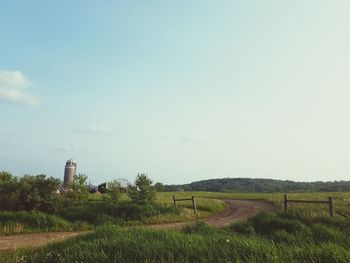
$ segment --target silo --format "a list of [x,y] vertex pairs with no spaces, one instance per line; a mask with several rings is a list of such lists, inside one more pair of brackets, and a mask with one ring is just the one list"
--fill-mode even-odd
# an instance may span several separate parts
[[71,183],[74,181],[74,176],[76,173],[76,162],[75,162],[71,159],[66,162],[64,174],[64,181],[63,185],[66,187]]

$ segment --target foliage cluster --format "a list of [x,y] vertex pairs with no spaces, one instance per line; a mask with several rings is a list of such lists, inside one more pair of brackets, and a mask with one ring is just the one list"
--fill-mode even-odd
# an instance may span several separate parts
[[307,212],[294,212],[291,211],[287,212],[283,212],[267,213],[263,212],[252,218],[246,221],[232,225],[230,229],[234,232],[246,236],[252,236],[256,235],[262,238],[268,239],[280,244],[299,245],[299,246],[308,245],[320,245],[325,243],[339,246],[350,251],[350,220],[345,218],[338,217],[334,218],[318,216],[314,216]]
[[0,213],[0,234],[7,234],[6,229],[16,229],[10,227],[20,226],[19,231],[11,231],[14,232],[21,233],[25,232],[54,231],[65,231],[82,230],[91,229],[90,225],[86,223],[81,221],[77,221],[73,223],[66,220],[56,215],[49,214],[37,211],[5,211]]
[[0,210],[29,210],[52,211],[55,209],[58,201],[58,197],[56,192],[60,183],[59,180],[51,177],[47,179],[46,175],[35,175],[37,176],[26,175],[22,177],[16,177],[9,173],[5,172],[0,172]]
[[221,179],[212,179],[193,182],[189,184],[177,185],[164,185],[164,191],[177,191],[180,189],[187,191],[202,191],[225,192],[255,192],[260,193],[283,192],[346,192],[350,191],[350,181],[318,182],[296,182],[288,180],[260,179],[246,178],[225,178]]
[[77,174],[79,175],[74,175],[74,179],[72,183],[69,186],[69,188],[67,192],[63,197],[64,198],[60,198],[61,202],[65,204],[65,206],[72,206],[81,204],[87,201],[89,196],[89,193],[87,185],[87,176],[83,174]]
[[118,181],[114,180],[108,183],[108,187],[105,191],[106,195],[103,196],[105,200],[110,202],[116,204],[119,202],[121,194],[123,193],[123,190],[120,183]]
[[167,214],[176,215],[180,214],[180,209],[173,206],[163,205],[152,203],[144,204],[127,201],[123,201],[116,204],[109,202],[90,202],[74,207],[74,209],[68,208],[63,209],[57,214],[65,219],[72,222],[81,221],[85,221],[92,225],[111,224],[122,225],[136,223],[135,221],[144,222],[150,217],[166,215]]
[[132,201],[136,203],[153,203],[155,199],[156,193],[155,187],[153,186],[152,185],[152,180],[144,173],[137,175],[134,185],[129,185],[128,188],[128,194]]

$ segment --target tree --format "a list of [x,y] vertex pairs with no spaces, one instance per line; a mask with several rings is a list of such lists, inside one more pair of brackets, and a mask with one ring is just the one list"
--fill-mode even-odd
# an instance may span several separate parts
[[0,172],[0,209],[5,210],[29,210],[52,211],[55,209],[56,200],[58,199],[56,192],[60,183],[59,179],[51,178],[53,177],[47,178],[43,174],[34,176],[30,175],[26,175],[18,178],[6,172]]
[[165,191],[165,187],[162,183],[158,182],[156,183],[155,183],[154,187],[157,192],[164,192]]
[[128,185],[128,194],[132,201],[138,203],[150,203],[154,202],[155,198],[155,193],[156,193],[155,189],[152,185],[152,181],[148,176],[147,174],[143,173],[137,175],[134,185]]
[[107,183],[106,193],[107,195],[108,200],[112,202],[113,203],[118,203],[120,196],[122,192],[122,188],[120,183],[116,180],[114,180],[112,181]]
[[0,210],[14,210],[17,206],[19,210],[20,209],[22,208],[18,207],[19,203],[20,190],[18,186],[18,181],[16,177],[12,176],[13,175],[7,172],[0,172]]
[[74,175],[74,179],[72,183],[69,185],[69,189],[66,195],[67,198],[70,199],[71,203],[74,205],[80,204],[88,200],[89,193],[88,191],[87,180],[87,176],[83,174],[77,174],[79,175]]

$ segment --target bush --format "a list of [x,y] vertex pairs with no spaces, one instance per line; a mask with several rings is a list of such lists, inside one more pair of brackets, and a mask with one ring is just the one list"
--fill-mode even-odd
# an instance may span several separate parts
[[180,214],[180,210],[172,206],[167,206],[151,203],[153,204],[143,204],[128,202],[122,202],[115,204],[108,202],[90,202],[71,208],[68,207],[61,210],[58,214],[62,217],[72,222],[77,221],[85,221],[91,224],[98,225],[98,224],[109,223],[119,224],[124,223],[127,221],[137,220],[141,221],[148,217],[157,216],[163,214]]
[[80,175],[74,175],[74,179],[72,183],[69,186],[70,190],[67,192],[65,196],[67,200],[69,205],[74,205],[81,204],[87,201],[89,196],[89,193],[87,185],[87,176],[83,174],[78,174]]
[[122,192],[122,188],[120,183],[118,181],[114,180],[114,181],[108,183],[108,188],[104,191],[106,191],[107,196],[103,196],[109,198],[105,198],[106,200],[111,202],[114,204],[118,203],[120,196]]
[[236,233],[247,236],[255,234],[255,231],[253,226],[251,222],[247,221],[242,221],[244,222],[239,222],[234,224],[230,226],[230,229]]
[[296,242],[296,238],[295,236],[291,234],[286,232],[287,231],[281,230],[283,231],[276,231],[272,233],[270,237],[274,242],[278,243],[291,244],[295,244]]
[[204,235],[216,233],[220,231],[220,230],[211,226],[205,222],[201,220],[197,220],[194,224],[188,225],[182,230],[184,233],[191,234],[206,234]]
[[47,211],[51,212],[55,210],[58,198],[57,191],[60,180],[51,177],[46,179],[46,175],[35,175],[37,176],[26,175],[22,177],[16,177],[6,172],[0,172],[0,210],[9,210],[13,211],[24,210],[34,210]]
[[152,185],[152,181],[147,175],[147,174],[142,173],[144,174],[138,174],[136,179],[134,185],[129,185],[128,188],[128,194],[132,201],[136,203],[153,203],[155,199],[155,195],[156,193],[155,189]]
[[6,211],[4,212],[0,212],[0,222],[2,227],[7,226],[11,226],[15,224],[21,224],[23,232],[42,231],[61,231],[80,230],[92,228],[84,222],[78,222],[73,224],[56,215],[52,215],[37,211],[20,211],[14,212]]
[[318,224],[316,224],[311,227],[313,235],[314,241],[316,244],[327,243],[336,243],[337,241],[342,239],[340,232],[335,229],[332,229],[324,225]]

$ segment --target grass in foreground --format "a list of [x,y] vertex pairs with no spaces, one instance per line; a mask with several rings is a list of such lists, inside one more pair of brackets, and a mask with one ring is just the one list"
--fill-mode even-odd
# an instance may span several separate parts
[[0,262],[53,262],[57,263],[70,262],[201,262],[323,262],[327,263],[338,262],[350,262],[350,221],[346,219],[327,219],[303,213],[287,212],[289,213],[262,213],[249,220],[225,229],[217,229],[200,222],[181,231],[170,230],[164,231],[140,228],[126,229],[110,226],[99,227],[95,233],[51,245],[41,249],[31,250],[24,250],[0,255]]
[[171,200],[162,199],[162,195],[158,195],[158,201],[154,204],[137,204],[125,199],[116,204],[96,199],[77,206],[64,208],[58,211],[54,214],[50,214],[36,211],[0,211],[0,235],[4,235],[35,232],[58,231],[72,231],[92,229],[97,226],[107,224],[112,224],[120,226],[124,226],[148,224],[178,222],[187,221],[205,217],[221,211],[225,208],[225,204],[221,200],[198,198],[197,203],[198,214],[196,216],[191,208],[192,204],[189,202],[182,202],[176,209],[170,201]]
[[[197,218],[204,218],[224,210],[225,206],[224,202],[217,199],[248,199],[268,201],[272,202],[276,205],[276,210],[282,210],[283,193],[231,193],[209,192],[161,192],[157,194],[155,205],[143,206],[132,204],[126,195],[122,196],[120,204],[113,206],[107,204],[101,199],[101,195],[90,195],[90,201],[82,205],[71,208],[64,209],[53,215],[37,212],[0,212],[0,235],[33,232],[83,230],[100,225],[107,224],[112,224],[121,226],[177,222],[193,220]],[[327,196],[333,196],[335,203],[336,218],[350,218],[350,193],[337,193],[290,193],[289,198],[297,199],[316,200],[327,200]],[[311,204],[293,204],[289,207],[291,211],[307,211],[315,216],[323,216],[328,217],[328,209],[327,205]],[[187,198],[195,195],[198,212],[198,216],[194,215],[191,201],[179,202],[177,208],[173,208],[173,193],[178,198]]]

